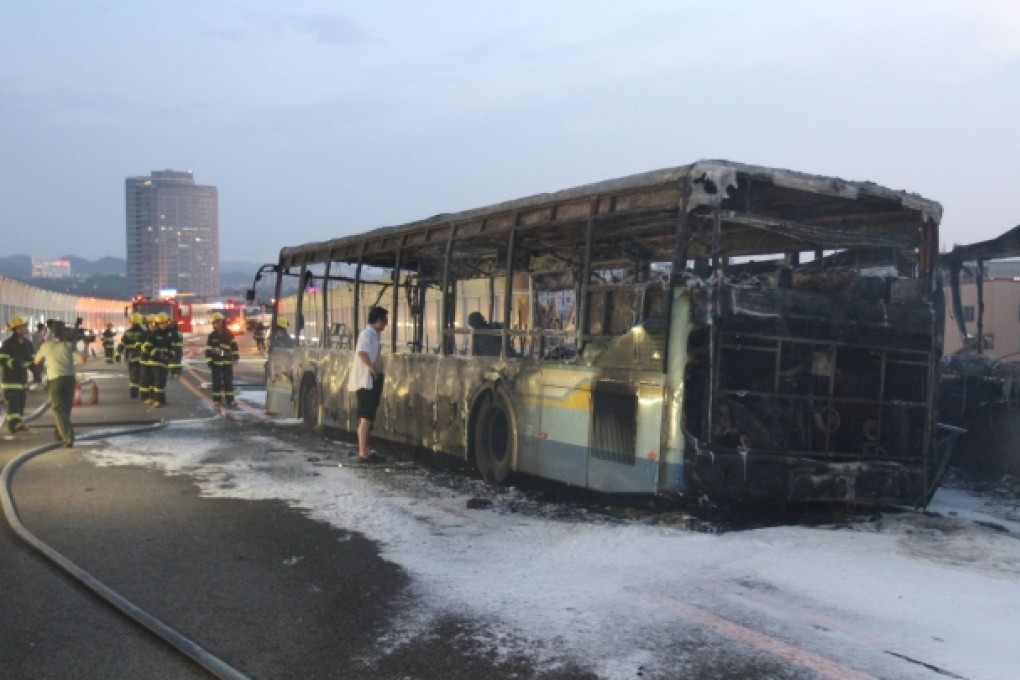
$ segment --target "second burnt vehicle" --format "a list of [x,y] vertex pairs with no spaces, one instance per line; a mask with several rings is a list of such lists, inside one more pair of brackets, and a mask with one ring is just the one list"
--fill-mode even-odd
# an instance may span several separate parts
[[[262,266],[277,275],[275,316],[287,319],[297,346],[269,352],[267,410],[353,431],[357,423],[354,395],[346,390],[354,342],[372,304],[390,308],[390,325],[383,338],[386,383],[374,436],[473,459],[486,479],[500,483],[515,471],[605,492],[670,494],[702,491],[719,500],[784,501],[927,505],[946,466],[953,434],[937,425],[936,399],[944,317],[936,263],[941,206],[934,201],[874,184],[712,159],[530,197],[326,241],[282,248],[278,263]],[[475,354],[477,334],[494,337],[500,351]],[[485,326],[467,323],[472,313],[481,313]]]

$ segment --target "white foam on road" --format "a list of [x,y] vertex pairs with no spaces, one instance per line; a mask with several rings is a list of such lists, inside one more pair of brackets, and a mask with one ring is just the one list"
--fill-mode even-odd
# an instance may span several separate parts
[[[933,505],[942,517],[913,513],[883,515],[879,520],[840,528],[791,526],[709,535],[669,527],[591,517],[589,521],[558,521],[545,515],[501,512],[499,498],[491,511],[466,510],[469,493],[430,486],[425,479],[417,491],[400,490],[385,482],[386,472],[313,466],[315,455],[269,436],[249,436],[231,445],[210,432],[208,437],[172,435],[112,440],[109,448],[85,454],[98,465],[139,465],[193,476],[206,496],[252,499],[284,499],[318,519],[378,540],[385,556],[408,571],[417,605],[394,627],[391,646],[424,633],[439,615],[464,614],[479,620],[478,641],[505,654],[526,653],[547,668],[577,662],[603,677],[634,677],[639,667],[652,677],[678,667],[689,654],[760,654],[746,639],[718,649],[682,643],[707,635],[701,615],[722,617],[740,630],[768,631],[769,635],[878,677],[933,678],[932,670],[892,655],[911,657],[967,678],[1010,678],[1020,665],[1017,614],[1020,609],[1020,542],[1016,534],[976,524],[963,510],[988,520],[1015,521],[987,508],[980,514],[973,498],[954,492],[939,492]],[[189,430],[208,428],[205,423],[191,423]]]

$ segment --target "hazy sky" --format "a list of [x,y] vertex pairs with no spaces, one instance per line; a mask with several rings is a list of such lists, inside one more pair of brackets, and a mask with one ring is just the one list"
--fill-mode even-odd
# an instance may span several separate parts
[[162,169],[191,169],[197,182],[219,188],[222,260],[273,261],[283,247],[709,157],[864,180],[923,194],[944,204],[943,245],[981,240],[1020,223],[1016,192],[1020,171],[1020,5],[1013,0],[663,1],[338,1],[8,2],[0,8],[0,255],[125,257],[124,178]]

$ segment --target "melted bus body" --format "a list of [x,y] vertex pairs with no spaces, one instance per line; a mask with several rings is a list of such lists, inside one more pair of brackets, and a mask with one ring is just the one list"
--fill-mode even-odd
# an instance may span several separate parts
[[175,298],[146,298],[142,296],[137,296],[132,301],[130,312],[140,313],[144,316],[160,313],[166,314],[167,318],[176,322],[178,329],[181,333],[192,333],[192,313],[191,304],[179,301]]
[[321,242],[283,248],[276,266],[276,310],[293,334],[293,347],[271,347],[267,368],[267,411],[356,431],[356,401],[347,388],[353,350],[371,305],[388,307],[390,323],[382,338],[386,380],[374,436],[473,459],[485,478],[499,483],[515,471],[610,493],[705,493],[722,500],[927,504],[948,461],[951,436],[942,437],[936,421],[935,395],[943,316],[936,266],[941,205],[912,194],[834,178],[719,161],[703,161]]

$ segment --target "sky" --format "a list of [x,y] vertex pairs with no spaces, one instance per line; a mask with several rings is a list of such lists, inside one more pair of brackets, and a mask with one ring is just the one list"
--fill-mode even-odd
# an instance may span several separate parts
[[990,238],[1020,223],[1013,201],[1020,154],[1020,5],[1010,0],[744,0],[647,0],[387,1],[371,2],[236,0],[126,3],[96,0],[0,3],[0,255],[125,257],[124,179],[164,169],[193,170],[196,183],[219,188],[221,260],[274,262],[280,248],[709,158],[831,175],[915,192],[943,204],[943,246]]
[[[737,663],[766,664],[775,659],[807,677],[863,680],[868,678],[1006,680],[1020,667],[1016,614],[1020,607],[1020,510],[1015,504],[943,486],[926,512],[890,512],[836,525],[774,527],[717,533],[688,532],[676,524],[622,521],[587,513],[563,514],[555,503],[531,501],[515,487],[498,493],[477,479],[458,487],[436,485],[436,476],[401,470],[336,465],[354,445],[337,442],[310,452],[264,428],[231,429],[228,437],[209,418],[172,424],[156,436],[118,437],[81,449],[96,465],[133,465],[194,478],[204,496],[250,499],[282,499],[313,518],[378,541],[384,558],[400,566],[411,577],[403,614],[377,644],[381,655],[428,635],[432,624],[451,614],[477,620],[473,636],[481,651],[532,658],[541,673],[576,664],[601,678],[672,677],[698,660],[731,668]],[[493,505],[482,510],[466,510],[468,498],[493,497]],[[245,390],[239,397],[258,403],[265,393]],[[283,555],[281,569],[299,562],[303,555]]]

